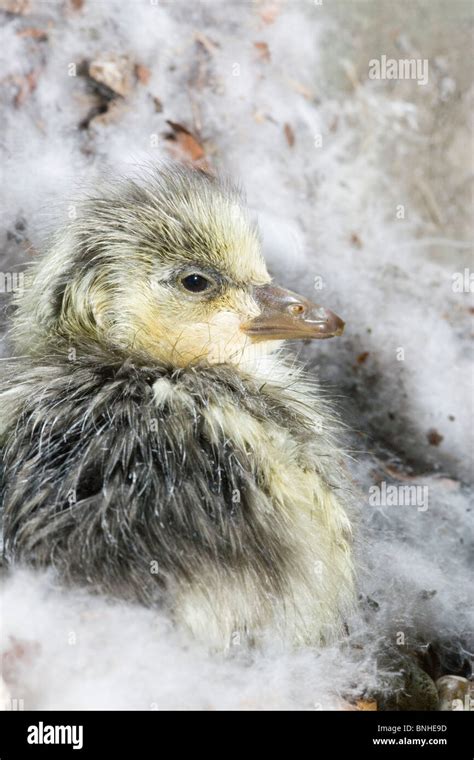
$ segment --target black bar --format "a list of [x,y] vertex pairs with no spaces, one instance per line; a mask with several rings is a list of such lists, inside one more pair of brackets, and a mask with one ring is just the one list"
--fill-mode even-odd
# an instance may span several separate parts
[[[237,712],[229,713],[216,711],[188,712],[150,711],[146,712],[24,711],[0,712],[0,760],[16,760],[21,757],[127,757],[135,759],[149,754],[157,758],[192,753],[206,756],[218,753],[220,758],[239,752],[244,760],[254,754],[257,746],[269,757],[272,747],[281,755],[285,746],[292,755],[302,751],[310,758],[352,757],[397,758],[450,758],[454,760],[473,760],[473,714],[468,712],[417,713],[341,712],[310,711],[297,713]],[[69,740],[77,745],[82,741],[82,747],[74,751],[73,744],[28,743],[35,740]]]

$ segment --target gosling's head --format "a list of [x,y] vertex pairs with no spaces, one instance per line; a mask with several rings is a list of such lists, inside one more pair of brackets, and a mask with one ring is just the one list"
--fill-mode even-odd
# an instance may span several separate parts
[[59,339],[73,345],[86,341],[106,350],[140,355],[170,366],[181,367],[201,362],[243,364],[253,356],[270,352],[281,339],[326,338],[341,334],[344,323],[336,315],[298,295],[272,284],[262,255],[258,233],[235,189],[205,174],[181,166],[169,165],[147,173],[141,180],[120,181],[96,197],[89,197],[72,223],[33,272],[32,285],[19,304],[17,334],[21,349],[36,352],[52,347]]

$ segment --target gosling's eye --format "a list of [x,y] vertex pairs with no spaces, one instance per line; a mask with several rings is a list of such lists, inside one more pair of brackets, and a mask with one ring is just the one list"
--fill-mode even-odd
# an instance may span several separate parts
[[193,293],[201,293],[210,289],[213,287],[213,283],[203,275],[196,273],[192,273],[188,275],[181,279],[181,283],[186,290]]

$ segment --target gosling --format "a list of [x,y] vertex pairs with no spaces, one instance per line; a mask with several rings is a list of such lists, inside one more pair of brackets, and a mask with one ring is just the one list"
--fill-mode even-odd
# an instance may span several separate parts
[[227,650],[234,642],[256,644],[269,632],[290,646],[326,644],[342,634],[354,603],[354,578],[344,458],[337,442],[337,422],[322,394],[282,348],[285,340],[334,337],[342,333],[344,322],[332,312],[272,283],[263,259],[258,231],[235,188],[202,172],[167,164],[133,179],[119,180],[83,202],[77,217],[55,236],[48,252],[29,272],[29,285],[18,300],[12,331],[17,357],[7,363],[1,386],[2,420],[4,556],[8,563],[53,568],[64,583],[84,586],[102,594],[167,610],[177,625],[214,650]]

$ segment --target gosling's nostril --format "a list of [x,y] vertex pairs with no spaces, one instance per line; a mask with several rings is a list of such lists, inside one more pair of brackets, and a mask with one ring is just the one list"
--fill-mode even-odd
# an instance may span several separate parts
[[328,321],[328,312],[324,307],[320,307],[315,313],[315,316],[320,319],[326,321]]
[[288,312],[293,316],[302,316],[305,312],[305,308],[303,304],[299,303],[293,303],[288,306]]

